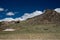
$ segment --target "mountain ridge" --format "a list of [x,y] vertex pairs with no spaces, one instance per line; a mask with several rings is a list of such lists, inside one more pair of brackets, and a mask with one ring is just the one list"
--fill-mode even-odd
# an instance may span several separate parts
[[34,22],[39,24],[40,23],[60,23],[60,13],[57,13],[57,12],[53,10],[48,9],[42,14],[37,16],[27,20],[28,24],[30,21],[30,23],[34,23]]
[[[0,22],[0,29],[3,30],[7,28],[11,28],[20,29],[25,27],[26,26],[40,25],[43,24],[41,25],[48,24],[60,24],[60,13],[57,12],[53,10],[47,9],[47,11],[46,9],[44,13],[39,15],[32,18],[30,18],[24,21],[19,21],[21,20],[15,21],[9,21],[11,22],[6,21]],[[16,26],[16,27],[15,28],[15,26]],[[28,28],[28,27],[27,26],[27,28]]]

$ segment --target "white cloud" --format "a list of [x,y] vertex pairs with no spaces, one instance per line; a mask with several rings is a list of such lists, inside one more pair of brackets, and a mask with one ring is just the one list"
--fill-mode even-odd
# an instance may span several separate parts
[[6,15],[10,16],[15,15],[13,12],[8,12]]
[[36,11],[32,13],[25,13],[22,17],[23,20],[27,20],[26,19],[34,17],[39,15],[43,13],[42,11]]
[[0,11],[4,11],[4,8],[0,8]]
[[19,18],[15,18],[14,21],[19,21],[17,20],[23,21],[24,19],[20,17]]
[[56,8],[56,9],[53,10],[57,12],[60,13],[60,8]]
[[0,23],[2,21],[13,21],[15,19],[11,18],[5,18],[1,20],[0,19]]
[[[7,18],[0,20],[1,21],[14,21],[12,20],[17,21],[19,21],[17,20],[23,21],[29,18],[31,18],[39,15],[43,13],[42,11],[36,11],[32,13],[26,13],[21,17],[13,19],[14,18]],[[8,13],[9,15],[11,14],[9,13]]]

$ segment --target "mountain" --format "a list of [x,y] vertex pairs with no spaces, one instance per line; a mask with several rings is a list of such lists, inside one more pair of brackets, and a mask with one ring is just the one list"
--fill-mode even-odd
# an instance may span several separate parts
[[[48,9],[44,11],[42,14],[39,15],[32,18],[30,18],[24,21],[11,21],[11,22],[7,22],[7,21],[0,22],[0,31],[8,28],[12,28],[13,29],[19,30],[20,32],[60,32],[60,13],[57,12],[53,10]],[[20,30],[21,30],[21,31]]]
[[60,13],[57,12],[53,10],[48,9],[46,10],[45,10],[43,14],[40,15],[26,20],[28,22],[26,23],[33,24],[42,24],[55,23],[60,23]]
[[[57,12],[53,10],[48,9],[46,10],[41,14],[37,16],[30,18],[29,18],[26,20],[24,21],[27,23],[37,24],[41,24],[52,23],[60,23],[60,13]],[[1,23],[9,24],[13,24],[19,22],[19,20],[18,21],[14,21],[8,22],[9,21],[4,21]],[[20,22],[21,22],[21,21],[20,20]]]

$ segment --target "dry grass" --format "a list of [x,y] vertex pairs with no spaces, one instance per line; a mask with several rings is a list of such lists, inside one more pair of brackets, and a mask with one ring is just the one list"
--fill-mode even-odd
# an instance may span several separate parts
[[13,32],[0,32],[0,40],[60,40],[60,25],[51,24],[41,25],[24,25],[21,27],[19,26],[23,24],[18,25],[20,24],[16,25],[18,24],[12,26],[11,24],[10,27],[17,28],[15,29],[20,28],[22,28],[18,30]]
[[55,39],[57,40],[60,39],[60,33],[41,33],[37,34],[39,33],[35,34],[32,33],[28,34],[30,33],[24,34],[20,34],[16,33],[18,34],[9,34],[5,35],[4,33],[4,35],[0,35],[0,39],[4,40],[9,39],[9,40],[14,39],[24,39],[22,40],[27,39],[32,39],[30,40],[35,39],[39,39],[37,40],[42,39],[40,40],[45,39],[52,39],[50,40]]

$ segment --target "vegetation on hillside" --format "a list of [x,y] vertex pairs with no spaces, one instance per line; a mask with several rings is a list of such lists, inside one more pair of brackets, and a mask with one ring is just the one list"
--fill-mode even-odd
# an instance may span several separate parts
[[60,13],[55,12],[57,11],[50,10],[46,10],[44,13],[38,16],[28,19],[25,21],[17,21],[5,22],[0,22],[0,30],[3,29],[3,30],[8,28],[12,28],[17,30],[16,31],[22,32],[26,32],[33,33],[31,32],[35,33],[33,32],[37,33],[44,32],[49,32],[47,33],[52,32],[60,32]]

